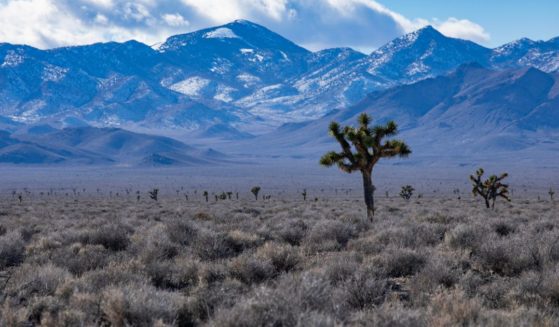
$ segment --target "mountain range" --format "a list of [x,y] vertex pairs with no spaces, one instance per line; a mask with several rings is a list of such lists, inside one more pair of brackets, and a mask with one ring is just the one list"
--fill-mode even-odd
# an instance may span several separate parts
[[0,131],[0,163],[33,164],[105,165],[134,166],[206,165],[227,163],[228,159],[226,155],[211,149],[199,149],[170,138],[136,133],[116,128],[76,127],[56,129],[48,125],[39,125],[31,127],[24,127],[13,133]]
[[[0,127],[4,139],[0,147],[0,162],[19,162],[21,153],[38,153],[37,162],[115,163],[190,163],[211,161],[206,152],[180,142],[152,135],[166,135],[190,143],[209,144],[227,141],[225,149],[247,147],[268,152],[285,148],[318,149],[329,142],[322,136],[325,125],[331,118],[351,123],[358,112],[368,111],[381,120],[392,118],[401,123],[404,135],[426,142],[435,138],[444,138],[437,151],[451,153],[461,144],[466,146],[463,153],[484,150],[523,150],[544,144],[559,128],[558,76],[559,72],[559,38],[546,41],[519,40],[491,50],[469,41],[447,37],[429,26],[396,39],[367,55],[347,47],[311,52],[260,25],[241,20],[225,25],[171,37],[154,48],[135,41],[102,43],[91,45],[42,50],[23,45],[0,44]],[[122,138],[130,140],[121,144],[133,148],[136,141],[144,145],[119,156],[119,151],[105,151],[120,142]],[[97,141],[80,141],[85,135]],[[33,129],[46,133],[38,138]],[[270,142],[279,148],[265,146]]]

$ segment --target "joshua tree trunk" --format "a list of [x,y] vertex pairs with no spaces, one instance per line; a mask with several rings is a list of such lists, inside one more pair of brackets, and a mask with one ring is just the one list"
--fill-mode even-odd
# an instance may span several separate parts
[[367,209],[367,218],[371,221],[373,220],[374,212],[374,186],[372,182],[372,172],[365,169],[361,171],[362,173],[364,192],[364,199]]

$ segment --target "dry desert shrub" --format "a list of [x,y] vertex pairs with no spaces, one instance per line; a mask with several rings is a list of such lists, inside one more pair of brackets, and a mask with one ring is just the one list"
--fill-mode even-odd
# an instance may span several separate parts
[[6,269],[6,268],[18,265],[24,260],[25,253],[24,242],[22,238],[18,232],[12,232],[7,234],[0,236],[0,270]]
[[516,202],[489,212],[467,199],[423,198],[419,201],[405,202],[395,198],[379,198],[377,214],[373,223],[367,221],[358,200],[340,199],[295,202],[277,197],[264,201],[246,200],[209,202],[165,197],[163,190],[158,203],[122,197],[109,199],[91,198],[27,201],[23,206],[9,201],[1,204],[0,227],[0,325],[15,326],[256,326],[478,326],[557,326],[559,303],[559,227],[556,214],[547,203],[531,201]]

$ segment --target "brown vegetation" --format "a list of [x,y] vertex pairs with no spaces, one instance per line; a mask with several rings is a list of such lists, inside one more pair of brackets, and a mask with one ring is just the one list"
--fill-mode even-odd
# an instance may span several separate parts
[[257,201],[229,200],[206,203],[204,198],[194,201],[159,197],[159,203],[146,198],[139,202],[132,196],[128,199],[58,199],[23,201],[5,199],[0,202],[0,326],[7,326],[155,326],[217,325],[222,326],[333,326],[346,325],[369,326],[558,326],[559,320],[559,220],[550,202],[520,200],[500,206],[494,211],[484,210],[468,199],[426,199],[405,201],[397,197],[378,200],[375,224],[368,222],[357,200],[284,201],[280,200]]

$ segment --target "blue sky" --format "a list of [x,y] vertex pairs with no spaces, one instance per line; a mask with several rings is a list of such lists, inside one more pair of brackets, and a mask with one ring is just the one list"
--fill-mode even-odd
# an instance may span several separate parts
[[246,19],[259,23],[312,50],[345,46],[368,52],[396,37],[430,24],[446,35],[471,40],[492,48],[525,36],[535,39],[548,39],[559,35],[559,0],[535,0],[531,2],[515,0],[340,0],[74,0],[0,0],[0,42],[27,44],[41,48],[135,39],[150,45],[163,41],[169,36],[227,23],[236,19]]
[[527,37],[536,40],[542,39],[546,40],[559,36],[559,0],[534,0],[530,1],[518,0],[391,0],[382,2],[392,9],[408,17],[442,18],[447,17],[463,17],[471,20],[483,26],[491,35],[491,39],[486,45],[497,46],[523,37]]

